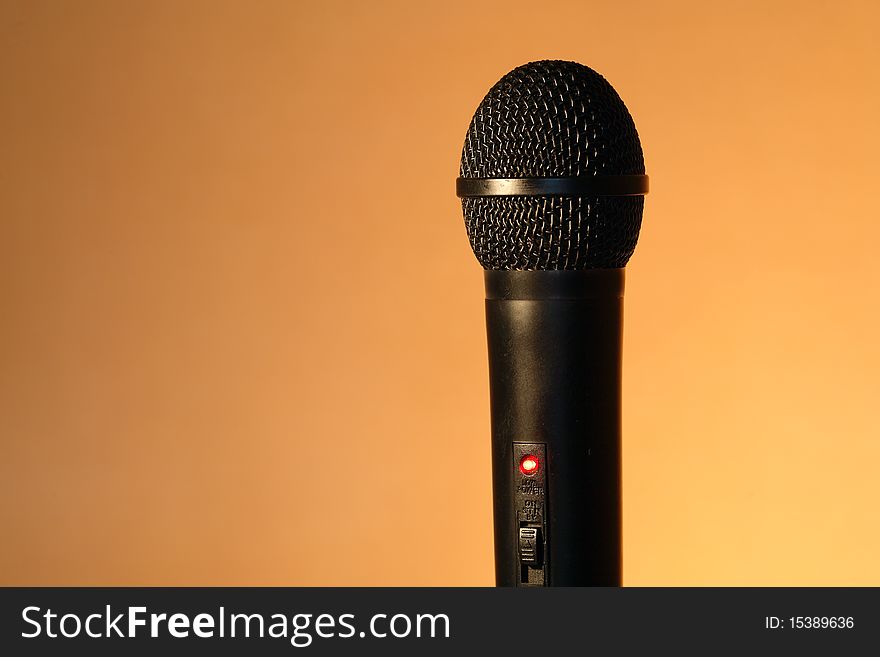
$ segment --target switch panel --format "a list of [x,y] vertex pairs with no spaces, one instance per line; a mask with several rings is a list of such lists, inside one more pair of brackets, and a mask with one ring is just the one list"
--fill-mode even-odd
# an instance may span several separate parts
[[513,443],[513,480],[514,484],[515,532],[518,542],[517,550],[518,558],[518,581],[520,586],[546,586],[548,581],[548,545],[546,508],[548,467],[545,443]]

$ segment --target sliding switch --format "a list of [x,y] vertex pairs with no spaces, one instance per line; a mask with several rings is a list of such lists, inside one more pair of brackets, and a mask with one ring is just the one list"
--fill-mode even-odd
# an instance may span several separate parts
[[535,527],[521,527],[519,530],[519,552],[521,564],[534,566],[541,564],[541,546],[540,529]]

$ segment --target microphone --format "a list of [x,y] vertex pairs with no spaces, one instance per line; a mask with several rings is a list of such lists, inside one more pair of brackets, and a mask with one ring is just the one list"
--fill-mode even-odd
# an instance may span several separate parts
[[633,120],[619,95],[601,75],[581,64],[563,61],[537,61],[515,68],[490,89],[472,118],[464,144],[457,187],[470,244],[484,271],[489,362],[496,583],[500,586],[621,586],[621,451],[620,406],[622,314],[625,267],[637,242],[648,184],[640,142]]

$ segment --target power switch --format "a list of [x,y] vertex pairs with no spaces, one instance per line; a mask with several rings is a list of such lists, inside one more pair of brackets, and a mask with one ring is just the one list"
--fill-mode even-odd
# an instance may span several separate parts
[[541,559],[540,548],[541,544],[540,529],[535,527],[521,527],[519,530],[519,544],[520,562],[525,565],[537,565],[541,563]]

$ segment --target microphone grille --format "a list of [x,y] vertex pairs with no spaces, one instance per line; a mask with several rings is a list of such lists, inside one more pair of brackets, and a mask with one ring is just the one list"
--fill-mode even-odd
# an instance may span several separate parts
[[[602,76],[582,64],[564,61],[537,61],[516,68],[494,85],[480,104],[469,127],[462,153],[460,175],[465,178],[555,177],[645,174],[643,153],[633,121],[620,96]],[[483,268],[489,269],[551,270],[624,267],[636,246],[644,203],[643,196],[599,197],[551,196],[493,196],[462,198],[465,222],[472,248]]]

